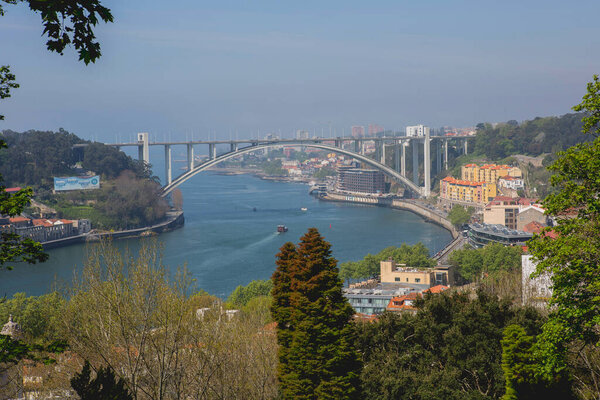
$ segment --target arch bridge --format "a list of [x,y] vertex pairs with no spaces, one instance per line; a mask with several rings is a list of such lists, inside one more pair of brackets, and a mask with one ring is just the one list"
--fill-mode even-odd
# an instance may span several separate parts
[[[433,154],[437,159],[437,168],[440,173],[442,166],[442,158],[445,169],[448,169],[448,145],[450,141],[457,142],[458,150],[462,141],[463,153],[467,153],[467,137],[430,137],[428,133],[421,137],[394,136],[390,137],[364,137],[360,138],[348,137],[300,139],[282,139],[262,140],[258,139],[242,140],[167,142],[149,142],[149,133],[137,133],[137,142],[105,144],[119,148],[127,146],[138,147],[139,159],[149,164],[149,146],[164,146],[165,156],[165,184],[162,195],[167,196],[174,189],[195,175],[214,166],[219,163],[246,153],[277,147],[313,147],[349,156],[379,170],[392,180],[402,185],[418,196],[429,196],[431,187],[432,163],[432,143],[435,150]],[[187,147],[187,171],[173,179],[172,174],[171,146],[183,145]],[[194,145],[208,145],[208,160],[196,165],[194,158]],[[412,180],[408,178],[406,171],[406,150],[412,146]],[[365,156],[365,142],[375,143],[375,153],[373,158]],[[393,167],[386,165],[386,152],[393,148]],[[229,151],[217,156],[217,146],[229,146]],[[419,173],[421,159],[423,163],[423,186],[420,186]],[[422,158],[418,149],[422,144]]]

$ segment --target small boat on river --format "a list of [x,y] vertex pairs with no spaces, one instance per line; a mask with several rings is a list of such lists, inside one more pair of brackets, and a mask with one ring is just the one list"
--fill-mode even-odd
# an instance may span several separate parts
[[278,225],[277,228],[277,232],[280,233],[284,233],[288,231],[288,228],[284,225]]
[[306,207],[302,207],[301,210],[302,211],[307,211],[307,208]]

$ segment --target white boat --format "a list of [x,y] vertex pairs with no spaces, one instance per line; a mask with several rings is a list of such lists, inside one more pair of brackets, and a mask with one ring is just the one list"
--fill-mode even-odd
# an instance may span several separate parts
[[301,210],[302,211],[307,211],[307,208],[306,207],[302,207]]

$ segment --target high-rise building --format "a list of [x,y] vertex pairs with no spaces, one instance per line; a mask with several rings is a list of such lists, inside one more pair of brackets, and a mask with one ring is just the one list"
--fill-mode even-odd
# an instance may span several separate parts
[[415,126],[407,126],[406,129],[406,136],[409,137],[421,137],[425,136],[429,133],[430,129],[429,127],[422,125],[417,125]]
[[370,136],[374,136],[378,134],[379,133],[384,132],[384,128],[382,126],[375,124],[369,124],[368,127],[368,135]]
[[352,126],[352,136],[357,138],[366,136],[365,135],[365,131],[364,126]]
[[369,169],[362,169],[350,167],[338,167],[338,177],[337,186],[338,190],[359,193],[381,193],[385,192],[385,182],[383,173],[381,171]]
[[303,130],[297,130],[296,133],[296,139],[308,139],[310,138],[310,134],[309,131]]

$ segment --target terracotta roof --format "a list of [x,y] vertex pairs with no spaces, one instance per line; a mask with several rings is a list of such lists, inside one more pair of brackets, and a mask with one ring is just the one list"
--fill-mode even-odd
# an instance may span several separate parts
[[49,227],[57,225],[61,225],[72,224],[75,222],[71,220],[61,219],[33,219],[32,221],[35,226],[42,226]]
[[525,232],[538,233],[543,229],[543,225],[542,225],[536,221],[532,221],[524,226],[523,229]]
[[480,186],[486,183],[486,182],[469,181],[463,180],[459,180],[455,178],[451,177],[447,177],[442,180],[449,183],[458,185],[469,186]]
[[10,193],[14,193],[22,189],[21,187],[14,187],[12,188],[5,188],[5,192]]
[[15,223],[29,221],[29,218],[24,217],[20,216],[16,216],[18,217],[13,217],[9,218],[10,223]]
[[441,285],[437,285],[423,291],[423,293],[425,293],[429,292],[435,294],[440,293],[448,289],[450,287],[442,285]]

